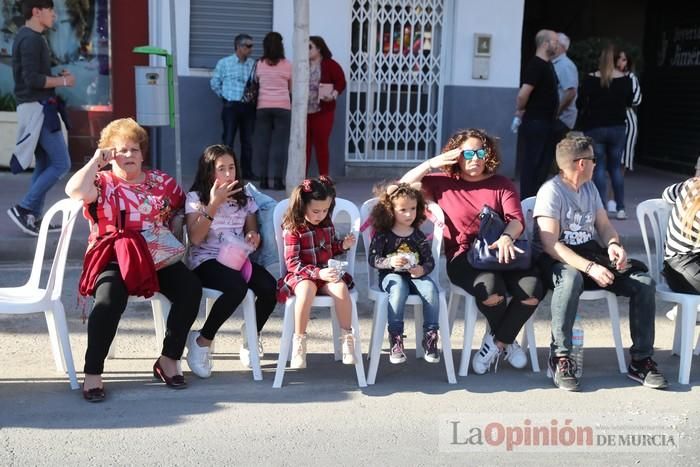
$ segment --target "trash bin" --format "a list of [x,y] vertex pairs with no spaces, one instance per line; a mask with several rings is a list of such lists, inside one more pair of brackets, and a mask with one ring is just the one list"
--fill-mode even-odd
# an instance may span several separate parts
[[166,67],[136,66],[135,71],[136,103],[136,115],[138,123],[144,126],[166,126],[170,124],[168,84],[168,72]]

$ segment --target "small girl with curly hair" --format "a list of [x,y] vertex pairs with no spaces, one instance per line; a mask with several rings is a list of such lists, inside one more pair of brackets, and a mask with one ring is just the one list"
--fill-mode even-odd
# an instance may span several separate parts
[[350,274],[328,266],[329,260],[344,253],[352,247],[356,240],[352,233],[345,236],[342,240],[337,238],[331,217],[335,204],[335,187],[330,177],[322,176],[317,179],[306,179],[292,191],[287,211],[283,218],[284,256],[287,274],[278,281],[278,301],[283,302],[292,295],[296,296],[295,307],[295,326],[290,367],[295,369],[306,368],[306,330],[310,316],[312,301],[318,292],[333,297],[338,322],[341,329],[342,359],[343,364],[354,365],[356,362],[353,332],[351,328],[352,306],[349,289],[353,287],[353,280]]
[[421,183],[401,183],[390,185],[381,194],[371,213],[375,233],[370,245],[368,259],[370,266],[379,269],[379,283],[382,290],[388,293],[388,329],[390,344],[390,362],[394,364],[406,362],[403,339],[405,303],[409,294],[418,294],[423,302],[423,327],[424,333],[422,344],[425,351],[424,359],[433,364],[441,361],[438,349],[438,318],[439,308],[438,287],[428,275],[433,269],[435,265],[431,250],[431,244],[419,227],[426,218],[425,211],[426,204],[421,191]]

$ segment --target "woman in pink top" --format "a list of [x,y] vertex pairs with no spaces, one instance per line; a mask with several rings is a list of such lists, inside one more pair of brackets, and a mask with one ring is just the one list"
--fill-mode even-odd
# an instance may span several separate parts
[[[502,357],[516,368],[523,368],[527,363],[527,357],[515,339],[521,328],[534,312],[545,292],[536,269],[495,271],[477,270],[467,261],[467,254],[479,230],[480,221],[479,214],[483,206],[487,205],[500,214],[506,224],[503,234],[490,248],[497,250],[500,262],[508,262],[515,257],[514,241],[524,232],[524,219],[518,194],[513,183],[507,178],[495,173],[500,163],[500,155],[495,140],[483,130],[468,129],[458,131],[450,137],[441,154],[424,162],[404,175],[400,182],[421,182],[426,198],[437,203],[445,213],[444,240],[447,259],[447,273],[451,283],[462,288],[475,297],[478,309],[487,317],[490,329],[484,336],[480,350],[473,356],[472,367],[477,374],[483,374]],[[431,174],[432,169],[441,169],[441,174]],[[507,295],[513,297],[508,303]]]
[[268,177],[273,180],[272,189],[277,190],[284,190],[283,175],[286,167],[287,155],[290,134],[291,112],[291,102],[290,95],[292,79],[292,63],[285,59],[282,37],[278,32],[269,32],[263,40],[263,56],[257,63],[256,74],[259,84],[259,93],[257,107],[255,135],[255,158],[260,176],[260,188],[269,189]]

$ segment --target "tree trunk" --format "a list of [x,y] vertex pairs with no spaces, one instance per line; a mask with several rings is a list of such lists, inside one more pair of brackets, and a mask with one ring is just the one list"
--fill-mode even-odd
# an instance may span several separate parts
[[306,130],[308,103],[309,81],[309,66],[308,55],[309,33],[309,0],[294,0],[294,24],[293,47],[294,53],[292,99],[291,127],[286,178],[286,193],[290,194],[292,189],[301,183],[306,174]]

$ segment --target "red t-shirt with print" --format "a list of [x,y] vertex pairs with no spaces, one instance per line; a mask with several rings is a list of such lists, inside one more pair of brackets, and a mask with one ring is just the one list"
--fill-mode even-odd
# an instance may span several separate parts
[[[108,226],[117,226],[117,220],[114,213],[125,210],[124,229],[142,231],[158,226],[167,225],[170,219],[175,212],[183,207],[185,196],[183,191],[178,185],[173,177],[159,170],[145,170],[145,180],[141,183],[129,183],[117,177],[110,171],[101,171],[96,174],[95,183],[98,194],[96,201],[84,206],[84,215],[90,224],[89,244],[92,245],[97,237],[106,233]],[[120,202],[117,209],[117,198]]]

